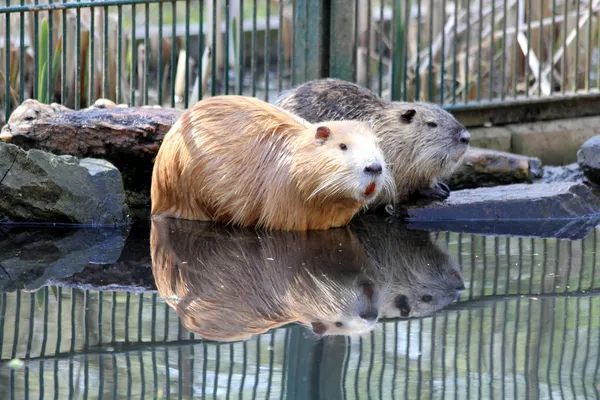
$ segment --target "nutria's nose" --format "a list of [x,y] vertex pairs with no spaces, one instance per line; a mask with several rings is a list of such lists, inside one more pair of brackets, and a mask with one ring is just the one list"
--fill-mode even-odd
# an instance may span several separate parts
[[373,162],[365,167],[364,170],[365,173],[373,175],[377,175],[381,174],[382,170],[382,167],[380,163],[378,162]]
[[366,312],[359,314],[360,318],[368,322],[374,322],[378,319],[378,315],[376,312],[372,311],[367,311],[369,312]]
[[466,130],[462,130],[459,135],[459,137],[458,139],[461,144],[469,144],[470,142],[470,135],[468,131]]
[[456,287],[456,290],[459,291],[464,291],[466,289],[464,283],[461,283],[460,285]]

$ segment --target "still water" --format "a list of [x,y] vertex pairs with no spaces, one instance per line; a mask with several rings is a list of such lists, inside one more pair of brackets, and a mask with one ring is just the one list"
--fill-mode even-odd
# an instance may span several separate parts
[[256,399],[395,399],[485,399],[492,398],[571,399],[600,398],[600,269],[597,265],[598,230],[590,222],[501,226],[420,226],[421,230],[377,216],[364,216],[347,228],[308,233],[260,232],[186,221],[138,219],[131,230],[11,228],[0,232],[0,399],[235,398]]

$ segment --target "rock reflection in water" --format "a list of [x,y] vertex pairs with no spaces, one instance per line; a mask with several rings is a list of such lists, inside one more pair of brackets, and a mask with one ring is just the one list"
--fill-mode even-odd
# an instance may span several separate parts
[[298,323],[309,327],[317,337],[329,335],[361,335],[371,331],[380,317],[416,317],[430,314],[454,302],[465,288],[457,263],[435,243],[428,232],[408,230],[403,224],[396,222],[387,223],[376,217],[364,216],[346,228],[305,232],[259,231],[200,222],[157,217],[152,220],[151,239],[152,267],[156,285],[161,295],[178,314],[184,327],[209,340],[225,341],[246,340],[253,336],[290,323]]
[[372,330],[378,318],[383,298],[380,288],[374,281],[374,271],[358,241],[347,228],[305,232],[264,232],[199,222],[161,218],[154,218],[152,222],[151,245],[153,272],[158,290],[171,307],[175,309],[185,327],[206,339],[222,341],[246,340],[252,336],[286,324],[295,322],[310,327],[317,336],[341,334],[346,335],[363,334]]

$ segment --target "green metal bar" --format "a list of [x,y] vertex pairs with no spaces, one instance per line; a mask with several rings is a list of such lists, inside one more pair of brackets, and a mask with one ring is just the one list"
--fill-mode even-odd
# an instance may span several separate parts
[[264,68],[265,94],[264,98],[265,102],[269,102],[269,94],[270,58],[270,52],[271,48],[270,37],[271,34],[270,23],[271,12],[270,7],[270,0],[266,0],[266,20],[265,39],[265,43],[264,60],[263,64]]
[[[532,1],[528,1],[527,22],[527,42],[526,59],[524,72],[525,84],[525,97],[529,97],[529,91],[530,85],[529,81],[529,76],[528,72],[530,68],[530,64],[531,42],[531,31],[532,9]],[[540,36],[542,32],[542,27],[540,25]]]
[[453,31],[454,35],[453,46],[453,67],[452,90],[452,105],[456,104],[457,96],[456,97],[458,71],[457,62],[457,50],[458,42],[457,38],[458,14],[458,5],[455,1],[454,18]]
[[[481,101],[482,83],[482,57],[483,59],[482,50],[482,44],[483,22],[483,0],[479,0],[479,19],[478,42],[478,57],[477,64],[478,68],[477,73],[477,90],[476,97],[478,102]],[[491,74],[491,64],[490,66],[490,76]]]
[[329,76],[348,81],[353,81],[355,73],[356,43],[356,36],[354,32],[354,22],[357,14],[355,8],[355,0],[349,3],[345,0],[331,0],[331,15],[329,35],[330,39],[329,50]]
[[224,66],[224,93],[229,94],[229,76],[230,58],[229,60],[230,52],[230,34],[231,36],[230,27],[230,0],[225,0],[225,43]]
[[159,4],[159,11],[158,22],[159,26],[158,39],[158,60],[157,83],[158,101],[158,105],[163,106],[163,43],[163,25],[164,17],[163,0]]
[[[185,92],[183,100],[184,102],[184,107],[186,110],[189,106],[189,89],[190,85],[189,78],[190,73],[189,69],[190,59],[190,53],[191,49],[190,42],[190,18],[191,4],[191,0],[186,0],[185,3],[185,49],[186,53],[185,78]],[[201,36],[201,31],[198,35]],[[201,54],[198,55],[201,57]]]
[[257,20],[257,0],[253,0],[252,17],[251,47],[252,56],[251,57],[251,96],[256,98],[257,68],[257,50],[256,46]]
[[434,14],[433,7],[434,9],[434,4],[433,0],[430,0],[428,13],[429,15],[429,35],[428,56],[429,60],[428,67],[428,91],[427,100],[431,103],[433,100],[434,83],[433,76],[433,39],[433,20]]
[[568,18],[568,6],[563,2],[564,9],[563,32],[563,54],[561,66],[561,93],[565,95],[566,89],[566,62],[567,46]]
[[[52,13],[48,13],[48,46],[47,53],[48,51],[47,73],[46,80],[47,84],[48,96],[48,102],[52,103],[54,99],[54,93],[53,70],[54,48],[53,37],[54,27]],[[54,0],[48,0],[50,4]]]
[[409,25],[408,21],[411,13],[412,5],[411,0],[405,0],[404,23],[403,28],[404,32],[403,41],[403,59],[402,74],[403,84],[402,97],[405,102],[408,98],[408,67],[408,42],[407,37],[406,30]]
[[552,16],[551,27],[550,44],[549,49],[550,47],[550,54],[549,58],[550,62],[550,94],[552,95],[554,88],[554,56],[555,42],[556,6],[556,0],[552,0]]
[[506,77],[506,72],[507,38],[507,25],[508,15],[507,4],[508,0],[503,0],[503,40],[502,38],[503,45],[501,61],[501,100],[504,100],[506,96],[507,90],[505,83]]
[[[5,37],[6,41],[5,52],[5,66],[6,76],[4,77],[5,81],[5,121],[8,121],[10,114],[11,110],[10,103],[11,94],[10,79],[10,70],[11,72],[10,63],[10,42],[11,44],[10,35],[11,28],[10,19],[10,14],[5,15],[6,22]],[[6,0],[6,6],[9,7],[10,5],[10,0]],[[23,25],[21,25],[21,32],[23,32]],[[23,63],[19,66],[23,69]],[[21,40],[21,46],[24,44]],[[21,54],[23,53],[21,49]]]
[[464,103],[469,103],[469,60],[470,38],[471,33],[470,30],[471,25],[470,20],[470,15],[471,15],[469,2],[467,2],[466,7],[466,19],[465,48],[467,49],[465,53],[465,69],[463,89],[464,93],[463,94],[464,99]]
[[[543,56],[544,46],[544,42],[543,27],[540,27],[539,35],[539,39],[538,46],[540,54],[540,60],[538,70],[538,77],[541,77],[542,73],[542,67],[543,63],[541,61]],[[544,20],[543,19],[544,11],[543,13],[544,7],[544,3],[540,1],[540,10],[539,8],[540,21]],[[537,82],[538,86],[538,97],[542,97],[542,90],[541,79],[540,82]]]
[[379,97],[382,97],[383,85],[383,60],[384,46],[382,38],[384,31],[384,5],[383,1],[380,1],[379,27],[380,36],[380,40],[377,41],[378,45],[377,47],[379,55],[378,66],[378,85]]
[[[359,0],[354,0],[353,3],[354,7],[353,18],[353,29],[354,33],[352,51],[353,60],[352,65],[355,66],[357,62],[358,56],[358,51],[360,43],[359,30],[358,31],[359,21],[359,17],[358,13],[359,5]],[[352,81],[357,83],[357,68],[355,67],[352,72]]]
[[[137,24],[136,17],[136,6],[132,4],[131,11],[131,17],[132,21],[131,30],[131,40],[130,53],[131,57],[130,70],[130,85],[129,106],[136,106],[136,93],[138,80],[137,79],[138,73],[137,68],[138,64],[137,55],[138,57],[137,50],[138,46],[137,45],[136,29]],[[94,82],[91,79],[90,82]],[[188,87],[186,84],[186,88]]]
[[[24,45],[25,37],[25,29],[20,29],[19,64],[20,71],[25,71],[25,49]],[[25,73],[19,73],[19,102],[22,102],[25,98],[24,91],[25,83]],[[25,26],[25,18],[24,12],[20,12],[20,26],[23,27]],[[4,115],[7,121],[9,117],[9,114]],[[24,0],[21,0],[21,5],[24,6]],[[6,14],[6,18],[10,18],[10,14]],[[7,37],[7,43],[10,42],[8,34]],[[7,100],[7,106],[10,104]],[[6,78],[8,83],[8,75]],[[9,28],[9,26],[6,27]]]
[[[76,27],[75,68],[75,90],[74,97],[75,105],[74,109],[78,110],[80,108],[80,104],[81,72],[81,10],[79,7],[76,11]],[[120,24],[121,19],[120,17],[119,22]]]
[[[580,27],[579,29],[580,17],[580,0],[576,0],[576,19],[575,28],[576,32],[575,39],[575,47],[574,45],[575,53],[575,61],[573,71],[574,71],[573,86],[573,92],[577,92],[579,85],[579,55],[580,51],[579,47]],[[591,19],[589,23],[592,23]]]
[[[91,105],[95,100],[96,95],[95,92],[95,53],[95,15],[92,9],[92,14],[90,19],[89,52],[89,56],[88,91],[88,101]],[[49,36],[52,37],[52,35]]]
[[[367,8],[367,19],[366,42],[366,87],[371,89],[372,85],[371,86],[372,81],[371,72],[371,38],[372,8],[372,0],[367,0],[368,7]],[[307,17],[308,20],[308,14]]]
[[174,108],[176,104],[175,101],[175,89],[176,69],[177,65],[176,52],[177,37],[176,32],[176,25],[177,15],[176,0],[171,1],[172,9],[172,23],[171,46],[170,79],[170,85],[171,89],[170,100],[171,107]]
[[513,97],[516,98],[517,96],[518,64],[518,60],[519,46],[517,40],[517,34],[519,30],[519,10],[518,3],[515,7],[516,12],[515,13],[515,29],[513,49]]
[[396,101],[400,100],[402,91],[402,80],[403,72],[402,70],[404,54],[404,33],[405,27],[403,23],[402,0],[393,0],[392,29],[391,35],[392,43],[391,47],[392,53],[391,78],[390,87],[391,101]]
[[421,100],[420,91],[420,64],[421,42],[422,38],[421,37],[421,19],[422,15],[421,4],[422,0],[417,0],[417,27],[416,50],[416,54],[415,77],[415,96],[414,96],[416,100]]
[[[585,88],[589,93],[591,90],[591,62],[593,50],[592,37],[592,20],[593,22],[592,15],[593,10],[592,7],[592,1],[589,1],[588,4],[588,41],[587,52],[586,75],[586,79]],[[542,7],[542,3],[540,1],[540,7]],[[540,35],[540,40],[541,42],[542,35]]]
[[[494,71],[496,66],[495,63],[495,39],[494,35],[495,31],[495,0],[491,0],[491,29],[490,36],[491,34],[489,53],[490,51],[489,60],[489,92],[488,99],[492,100],[494,96]],[[541,33],[539,37],[542,37]]]
[[297,51],[296,46],[297,36],[297,30],[296,19],[297,15],[296,10],[298,6],[298,0],[292,0],[292,25],[291,34],[292,38],[291,55],[290,63],[291,81],[292,88],[297,82],[296,75],[297,75],[295,70],[296,66],[296,57]]
[[278,34],[278,43],[277,66],[277,90],[280,94],[283,90],[283,85],[282,81],[283,75],[284,50],[283,43],[283,13],[284,5],[283,0],[279,0],[278,9],[278,27],[279,25]]
[[243,13],[244,5],[244,0],[239,0],[239,22],[237,30],[238,40],[237,39],[238,53],[238,58],[236,64],[238,68],[237,75],[237,89],[236,91],[238,95],[242,95],[243,91],[244,61],[244,42],[243,25],[244,17]]
[[[440,105],[443,105],[445,102],[444,94],[445,95],[444,89],[445,83],[445,50],[446,42],[445,23],[442,28],[441,35],[441,44],[442,54],[440,58]],[[447,16],[446,15],[446,0],[442,0],[442,21],[446,21]]]
[[217,75],[218,74],[217,67],[217,54],[221,49],[217,49],[217,29],[219,29],[219,35],[220,33],[220,26],[217,27],[216,21],[217,19],[217,7],[221,4],[214,0],[213,0],[212,15],[212,42],[211,75],[211,95],[214,96],[216,95],[216,91]]
[[308,0],[304,0],[303,3],[304,15],[304,19],[305,23],[303,33],[304,38],[303,49],[304,60],[303,65],[304,76],[303,77],[304,82],[309,80],[308,74],[309,54],[309,38],[310,26],[309,28],[310,17]]
[[197,67],[198,71],[197,78],[199,83],[197,96],[199,101],[201,101],[203,96],[203,80],[202,82],[203,74],[203,68],[202,68],[204,49],[205,51],[204,34],[203,26],[204,10],[204,0],[199,0],[199,23],[198,54],[198,58]]
[[[39,41],[40,34],[39,29],[39,17],[38,13],[33,13],[34,37],[34,69],[33,92],[33,98],[38,98],[39,84],[38,86],[40,73],[39,64],[39,48],[40,50]],[[34,0],[34,6],[37,6],[39,4],[39,0]],[[23,25],[20,29],[24,29]]]
[[[103,57],[103,92],[102,97],[106,99],[109,97],[108,72],[108,24],[109,26],[108,14],[109,10],[108,7],[104,7],[104,27],[103,44],[104,50]],[[67,47],[62,47],[65,49]],[[65,54],[65,52],[62,53]]]
[[[149,69],[150,63],[150,52],[151,54],[149,35],[149,25],[148,23],[145,24],[144,41],[144,64],[143,91],[143,100],[142,105],[149,105],[149,79],[150,73]],[[149,21],[149,4],[145,4],[145,21]]]

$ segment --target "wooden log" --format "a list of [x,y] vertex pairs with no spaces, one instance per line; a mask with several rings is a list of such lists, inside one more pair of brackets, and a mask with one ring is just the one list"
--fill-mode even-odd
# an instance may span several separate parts
[[164,136],[183,111],[169,108],[151,107],[137,107],[117,106],[112,101],[101,99],[89,108],[76,111],[55,103],[47,105],[31,99],[25,101],[16,109],[0,132],[0,140],[18,145],[26,149],[36,148],[58,154],[67,154],[79,157],[92,157],[106,159],[115,165],[122,173],[126,190],[144,193],[149,193],[153,160]]

